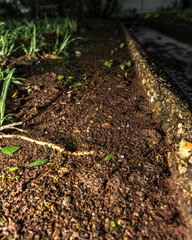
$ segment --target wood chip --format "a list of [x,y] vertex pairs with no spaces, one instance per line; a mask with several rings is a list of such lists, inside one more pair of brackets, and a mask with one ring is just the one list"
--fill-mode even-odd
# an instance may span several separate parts
[[109,129],[113,126],[109,123],[107,122],[105,123],[103,123],[102,126],[104,128]]

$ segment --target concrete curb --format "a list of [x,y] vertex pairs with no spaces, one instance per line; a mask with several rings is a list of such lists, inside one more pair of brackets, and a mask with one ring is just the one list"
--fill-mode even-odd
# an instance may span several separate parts
[[151,62],[147,54],[140,45],[131,35],[122,24],[123,31],[125,32],[126,39],[135,67],[144,90],[152,106],[152,108],[162,122],[162,128],[166,134],[166,141],[173,145],[173,151],[168,154],[168,162],[171,172],[179,190],[181,205],[185,213],[186,221],[190,231],[192,234],[192,115],[189,106],[175,85],[171,83],[170,77],[161,70],[157,68],[153,62]]

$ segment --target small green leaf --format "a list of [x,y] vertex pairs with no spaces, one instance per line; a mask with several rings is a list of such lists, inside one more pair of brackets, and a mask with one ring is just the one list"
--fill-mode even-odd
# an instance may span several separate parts
[[12,115],[14,114],[8,114],[6,117],[6,119],[10,121],[14,120],[13,116]]
[[66,85],[72,81],[69,79],[65,81],[64,84],[65,85]]
[[130,60],[126,63],[127,67],[131,67],[132,65],[131,61]]
[[76,82],[75,84],[74,82],[74,85],[79,86],[84,86],[84,84],[80,82]]
[[29,164],[32,166],[35,166],[42,165],[48,162],[50,160],[47,158],[43,159],[40,159],[35,161]]
[[18,91],[15,91],[13,95],[12,94],[12,98],[13,98],[17,99],[18,97],[17,93],[18,95]]
[[73,76],[68,76],[68,79],[74,80],[76,78]]
[[8,145],[6,146],[5,146],[1,148],[1,152],[5,154],[11,154],[19,150],[21,147],[12,145]]
[[63,80],[64,79],[64,75],[59,75],[57,79],[59,80]]
[[114,155],[112,154],[107,155],[104,159],[104,161],[107,161],[114,157]]
[[111,59],[110,61],[106,61],[105,60],[104,65],[110,68],[112,67],[113,63],[113,61]]
[[120,46],[120,48],[123,48],[125,44],[123,43],[121,43]]
[[112,51],[111,49],[111,55],[115,54],[114,53],[113,49]]
[[111,220],[110,222],[110,226],[116,230],[118,230],[118,228],[114,220]]
[[110,222],[110,226],[114,228],[116,227],[116,224],[114,220],[111,220]]
[[19,169],[19,167],[11,167],[10,166],[9,171],[15,171]]
[[87,78],[87,74],[85,72],[83,75],[83,80],[85,80],[86,82]]
[[125,65],[123,64],[121,64],[120,67],[123,71],[125,69]]

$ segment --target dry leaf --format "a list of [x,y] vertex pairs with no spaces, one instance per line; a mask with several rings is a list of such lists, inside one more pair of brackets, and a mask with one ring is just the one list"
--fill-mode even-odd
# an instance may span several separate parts
[[109,129],[113,126],[109,123],[103,123],[102,126],[104,128]]
[[56,207],[55,204],[52,204],[51,207],[52,212],[55,212],[56,211]]
[[73,133],[80,133],[82,131],[79,129],[73,129]]
[[59,89],[53,87],[50,89],[54,92],[59,92]]

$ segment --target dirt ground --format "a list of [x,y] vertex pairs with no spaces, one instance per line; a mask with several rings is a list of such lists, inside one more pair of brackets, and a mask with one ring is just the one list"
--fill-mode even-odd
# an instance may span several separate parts
[[[25,86],[18,87],[18,99],[9,98],[7,103],[10,111],[15,113],[15,121],[23,121],[21,128],[27,131],[22,133],[14,130],[12,133],[51,143],[65,148],[69,153],[60,153],[59,151],[20,139],[2,139],[1,146],[16,145],[21,147],[18,151],[9,155],[0,152],[1,173],[0,178],[0,239],[7,239],[97,239],[101,240],[108,239],[126,240],[131,239],[188,239],[188,231],[181,210],[178,199],[178,195],[171,178],[166,159],[167,153],[171,150],[164,140],[165,135],[161,129],[161,122],[157,120],[142,90],[135,72],[134,65],[123,70],[119,65],[130,60],[129,54],[123,34],[118,23],[103,24],[103,22],[90,20],[82,30],[87,39],[79,53],[80,57],[74,57],[67,61],[60,59],[41,60],[31,63],[14,63],[20,72],[20,76],[26,78],[33,87]],[[38,166],[31,166],[30,162],[48,157],[48,163]],[[113,66],[109,68],[104,63],[113,59]],[[16,171],[10,172],[9,167],[19,167]],[[74,156],[77,151],[82,152],[82,156]],[[85,151],[95,151],[85,156]],[[16,91],[13,86],[10,96]]]

